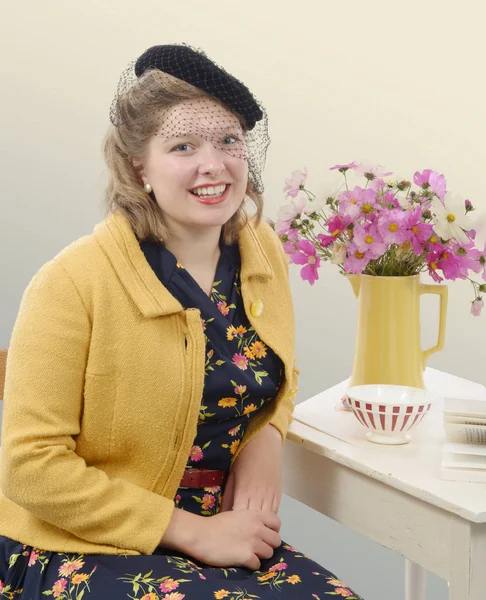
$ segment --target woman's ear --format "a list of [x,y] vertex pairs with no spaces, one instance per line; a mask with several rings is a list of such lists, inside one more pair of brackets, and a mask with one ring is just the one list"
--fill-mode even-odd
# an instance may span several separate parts
[[137,158],[130,158],[130,161],[135,172],[138,176],[142,182],[143,184],[147,183],[145,174],[143,164],[141,160]]

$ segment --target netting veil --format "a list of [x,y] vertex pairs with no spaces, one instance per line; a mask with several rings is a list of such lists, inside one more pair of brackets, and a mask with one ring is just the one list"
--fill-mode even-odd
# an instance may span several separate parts
[[166,138],[194,136],[207,140],[216,148],[234,157],[245,159],[248,163],[249,178],[256,193],[263,193],[263,175],[269,141],[267,111],[243,83],[209,58],[203,50],[194,48],[186,44],[171,44],[151,47],[137,59],[131,62],[121,75],[110,110],[110,120],[117,128],[127,120],[130,103],[125,101],[136,86],[146,94],[145,105],[150,107],[151,101],[155,110],[160,110],[160,102],[157,97],[151,97],[154,89],[145,83],[151,70],[159,70],[204,91],[208,95],[184,102],[184,110],[179,110],[176,103],[168,110],[160,111],[160,126],[155,134]]

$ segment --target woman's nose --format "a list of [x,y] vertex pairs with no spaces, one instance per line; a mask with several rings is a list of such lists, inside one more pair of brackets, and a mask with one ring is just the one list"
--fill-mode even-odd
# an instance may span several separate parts
[[200,158],[199,173],[203,174],[204,173],[218,174],[225,170],[224,157],[223,151],[216,148],[210,143],[207,143],[204,148],[201,149]]

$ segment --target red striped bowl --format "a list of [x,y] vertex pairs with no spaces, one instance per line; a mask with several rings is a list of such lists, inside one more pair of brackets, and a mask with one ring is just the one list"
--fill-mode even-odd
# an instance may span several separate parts
[[351,409],[360,423],[370,430],[366,435],[370,441],[381,444],[401,444],[408,443],[411,438],[408,432],[422,421],[424,417],[431,407],[433,396],[424,389],[397,385],[373,384],[371,385],[351,386],[346,392]]

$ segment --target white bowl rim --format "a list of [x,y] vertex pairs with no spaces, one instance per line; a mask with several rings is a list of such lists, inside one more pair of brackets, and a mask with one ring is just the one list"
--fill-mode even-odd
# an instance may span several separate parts
[[[417,387],[391,384],[361,384],[363,385],[352,386],[347,389],[345,393],[351,400],[356,401],[364,402],[377,405],[403,405],[414,406],[432,403],[435,397],[426,389]],[[416,399],[391,399],[389,398],[373,399],[361,396],[360,392],[364,390],[369,390],[374,387],[376,388],[395,389],[405,390],[419,393],[414,395],[418,398]]]

